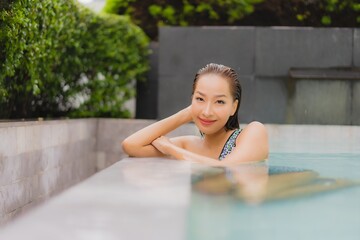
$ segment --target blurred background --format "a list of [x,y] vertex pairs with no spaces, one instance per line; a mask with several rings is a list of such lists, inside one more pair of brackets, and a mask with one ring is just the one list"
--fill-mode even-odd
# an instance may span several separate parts
[[158,119],[169,115],[189,104],[192,80],[195,72],[209,62],[222,63],[235,69],[239,74],[243,88],[242,102],[239,114],[242,122],[257,120],[265,123],[358,125],[360,121],[360,87],[359,83],[360,49],[359,37],[360,13],[360,4],[353,0],[323,0],[319,1],[297,0],[286,1],[276,0],[210,0],[204,1],[174,0],[170,1],[156,0],[149,1],[121,0],[82,0],[78,2],[58,0],[31,6],[29,2],[3,1],[1,7],[1,30],[0,119],[10,119],[107,117],[114,118]]

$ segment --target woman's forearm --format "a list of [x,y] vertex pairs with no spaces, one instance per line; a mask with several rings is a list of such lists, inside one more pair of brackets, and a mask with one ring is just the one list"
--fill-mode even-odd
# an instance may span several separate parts
[[224,163],[216,159],[211,158],[198,154],[189,151],[185,149],[179,147],[173,144],[166,146],[167,149],[166,152],[169,156],[170,155],[179,160],[189,160],[193,162],[205,164],[211,166],[225,166]]
[[150,125],[136,132],[127,138],[122,142],[122,146],[125,152],[131,156],[140,157],[145,157],[156,156],[160,155],[159,151],[151,145],[153,141],[161,136],[165,135],[182,125],[187,123],[191,121],[190,112],[190,108],[186,108],[173,115]]

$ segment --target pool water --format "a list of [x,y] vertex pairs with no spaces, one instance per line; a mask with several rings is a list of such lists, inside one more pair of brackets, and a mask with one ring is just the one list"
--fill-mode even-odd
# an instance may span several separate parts
[[271,154],[268,162],[251,168],[245,167],[239,170],[212,171],[193,174],[191,201],[189,213],[188,230],[188,239],[345,239],[360,239],[360,154],[356,151],[344,153],[339,152],[323,153],[314,151],[309,153],[293,152],[276,152]]

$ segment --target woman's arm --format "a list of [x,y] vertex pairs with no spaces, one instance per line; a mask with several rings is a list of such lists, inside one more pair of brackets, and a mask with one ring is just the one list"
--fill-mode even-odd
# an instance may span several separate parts
[[172,141],[165,137],[161,137],[153,141],[153,145],[161,152],[165,155],[172,156],[180,160],[184,159],[213,166],[226,166],[228,167],[237,165],[243,163],[247,163],[261,161],[267,159],[268,155],[268,140],[266,128],[265,129],[264,125],[258,122],[252,122],[242,131],[237,140],[237,145],[235,149],[227,156],[221,161],[194,153],[177,146],[171,142]]
[[212,166],[224,166],[222,162],[216,159],[211,158],[198,154],[191,152],[185,149],[174,144],[171,140],[166,137],[163,136],[153,141],[152,145],[155,147],[166,156],[167,156],[173,157],[179,160],[189,160],[193,162],[203,163]]
[[187,123],[191,121],[191,111],[189,106],[171,116],[162,120],[152,124],[136,132],[130,136],[125,139],[122,143],[122,147],[125,152],[130,156],[137,157],[151,157],[162,156],[164,155],[151,144],[153,141],[161,136],[165,135],[182,125]]

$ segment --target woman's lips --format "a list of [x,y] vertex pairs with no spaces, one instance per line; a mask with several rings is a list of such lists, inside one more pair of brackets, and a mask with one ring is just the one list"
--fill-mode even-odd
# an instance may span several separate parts
[[205,126],[208,126],[214,123],[216,121],[214,120],[210,120],[199,118],[201,124]]

